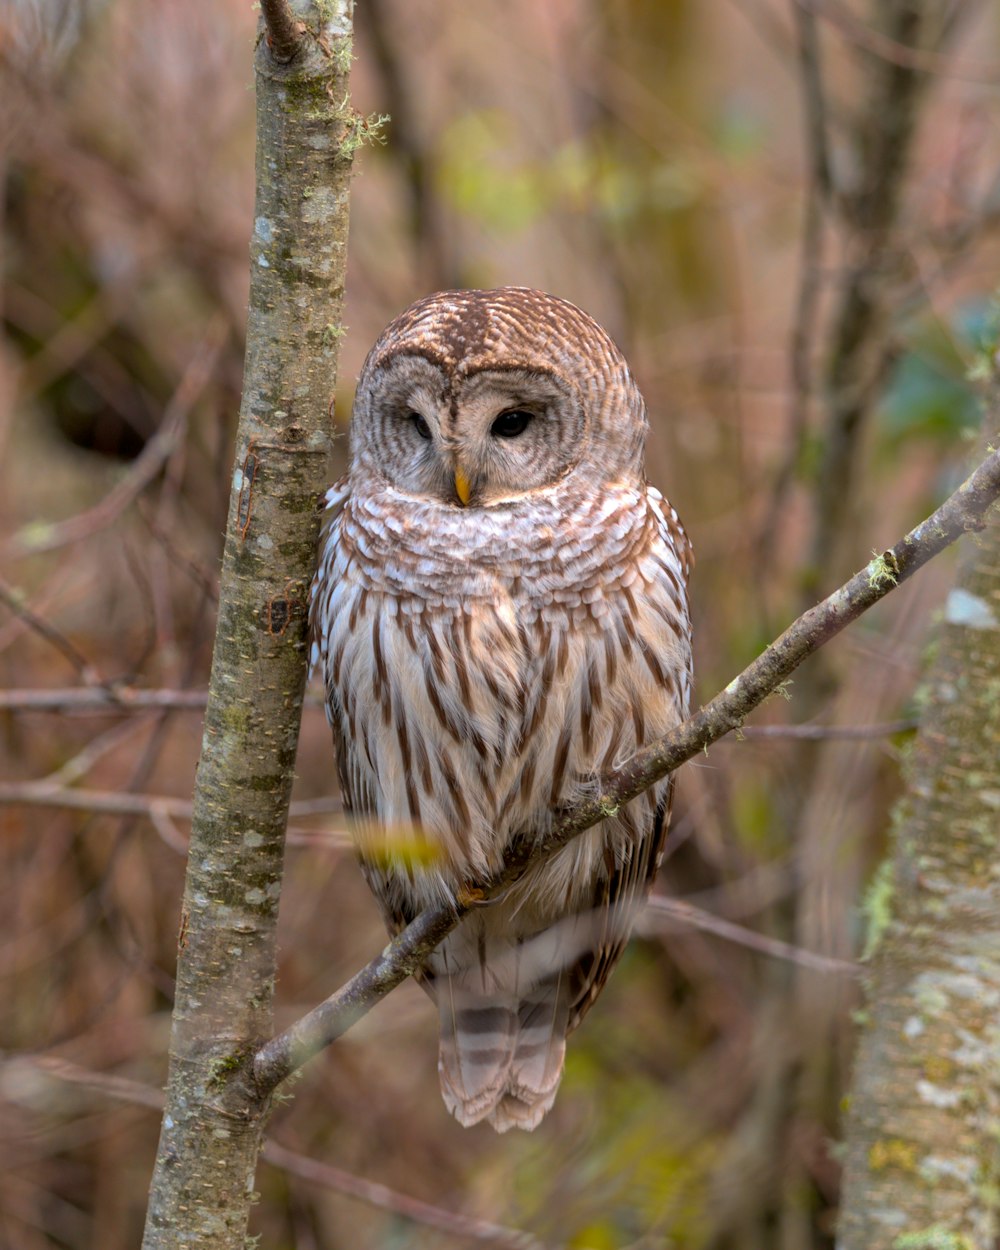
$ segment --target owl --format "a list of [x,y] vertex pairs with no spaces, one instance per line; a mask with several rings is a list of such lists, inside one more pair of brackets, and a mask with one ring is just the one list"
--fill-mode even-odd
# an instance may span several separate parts
[[[599,777],[684,718],[690,701],[689,544],[676,512],[643,476],[647,421],[643,400],[620,349],[589,315],[563,300],[530,288],[439,292],[416,302],[384,329],[362,367],[352,416],[349,472],[326,494],[319,567],[312,594],[314,661],[322,672],[341,785],[362,867],[391,934],[423,911],[500,872],[514,837],[544,838],[559,810],[594,791]],[[486,1120],[498,1131],[535,1128],[553,1103],[563,1070],[566,1037],[582,1020],[621,954],[661,859],[672,793],[668,778],[580,836],[501,895],[473,909],[427,961],[420,977],[440,1014],[439,1076],[445,1105],[464,1126]]]

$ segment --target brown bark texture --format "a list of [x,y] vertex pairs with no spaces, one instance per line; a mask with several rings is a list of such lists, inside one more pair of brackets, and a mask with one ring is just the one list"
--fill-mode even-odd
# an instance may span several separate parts
[[287,13],[301,38],[290,57],[287,37],[277,51],[262,31],[256,49],[257,133],[255,221],[251,247],[251,290],[243,393],[223,564],[218,622],[201,756],[197,772],[191,840],[182,914],[167,1096],[142,1246],[150,1250],[196,1245],[221,1250],[243,1249],[268,1099],[249,1078],[249,1059],[271,1030],[277,920],[285,829],[305,682],[307,604],[318,533],[318,502],[327,480],[346,255],[350,172],[362,125],[349,109],[347,80],[351,58],[352,0],[301,1]]
[[[868,989],[868,1009],[850,1098],[846,1167],[839,1250],[993,1250],[1000,1228],[1000,1152],[996,1149],[1000,1122],[1000,821],[1000,519],[995,508],[987,528],[968,539],[920,697],[921,724],[906,770],[907,788],[896,814],[893,851],[871,890],[869,907],[873,953]],[[988,422],[994,441],[1000,425],[1000,386],[994,377]]]

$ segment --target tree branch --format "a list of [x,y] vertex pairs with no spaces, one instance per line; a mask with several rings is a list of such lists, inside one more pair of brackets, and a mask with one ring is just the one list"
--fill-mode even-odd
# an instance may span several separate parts
[[209,329],[187,366],[173,395],[164,410],[160,426],[123,477],[100,502],[80,513],[61,521],[49,523],[35,521],[18,531],[0,547],[0,564],[8,566],[15,560],[50,552],[80,541],[110,526],[138,497],[158,475],[181,441],[188,417],[210,380],[225,342],[226,328],[217,320]]
[[208,689],[142,689],[110,682],[96,686],[33,689],[29,688],[0,690],[0,710],[58,713],[87,713],[103,715],[127,712],[140,712],[152,709],[204,712],[208,697]]
[[[154,816],[159,813],[172,818],[190,820],[195,812],[192,802],[174,797],[116,791],[77,789],[44,781],[0,784],[0,806],[11,805],[53,808],[116,816]],[[291,802],[288,815],[295,817],[340,813],[343,805],[337,797]]]
[[640,920],[642,931],[647,933],[659,927],[658,920],[664,922],[675,931],[690,928],[697,929],[772,958],[780,959],[817,972],[857,977],[861,971],[861,964],[819,954],[754,931],[697,907],[687,902],[654,894],[647,900],[645,916]]
[[795,0],[801,11],[823,18],[849,42],[894,66],[967,82],[995,84],[1000,73],[1000,65],[993,62],[972,62],[950,58],[892,36],[862,21],[844,4],[830,0]]
[[994,451],[939,509],[888,550],[875,557],[838,590],[800,616],[790,627],[721,692],[682,724],[636,754],[594,786],[594,793],[558,815],[544,840],[519,839],[511,846],[504,871],[493,880],[471,884],[458,894],[453,904],[429,909],[416,918],[377,957],[334,994],[258,1051],[253,1063],[253,1077],[263,1097],[301,1065],[341,1035],[396,986],[419,969],[425,959],[471,908],[489,901],[572,840],[732,730],[814,652],[967,531],[983,528],[987,512],[1000,495],[1000,452]]
[[[265,1140],[261,1157],[273,1166],[305,1181],[351,1197],[366,1204],[455,1237],[470,1238],[514,1250],[554,1250],[522,1230],[440,1207],[341,1168],[318,1161],[271,1140]],[[161,1091],[136,1080],[86,1068],[60,1057],[16,1054],[4,1059],[2,1069],[4,1075],[16,1077],[26,1071],[81,1088],[111,1100],[162,1111],[165,1099]]]

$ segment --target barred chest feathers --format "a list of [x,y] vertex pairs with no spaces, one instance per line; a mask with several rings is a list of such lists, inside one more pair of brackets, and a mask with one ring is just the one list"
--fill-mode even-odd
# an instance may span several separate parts
[[[401,501],[351,498],[344,480],[329,491],[316,616],[328,711],[354,790],[368,794],[376,821],[360,831],[361,854],[399,860],[418,909],[440,900],[460,884],[497,871],[510,835],[530,829],[542,834],[553,810],[683,716],[690,694],[684,567],[670,536],[677,519],[656,490],[622,488],[572,514],[536,503],[529,550],[512,545],[509,509],[484,510],[475,532],[454,522],[450,510],[411,502],[404,518]],[[574,906],[603,867],[609,834],[618,861],[629,852],[618,830],[602,825],[564,851],[536,883],[564,906]],[[409,881],[406,862],[428,869]]]

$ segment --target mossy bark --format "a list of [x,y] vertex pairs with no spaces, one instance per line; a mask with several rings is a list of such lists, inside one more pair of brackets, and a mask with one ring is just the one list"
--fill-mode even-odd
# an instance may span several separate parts
[[[907,768],[907,791],[897,812],[893,853],[870,895],[873,955],[868,990],[869,1005],[850,1098],[846,1167],[839,1248],[852,1250],[993,1250],[1000,1228],[1000,846],[1000,528],[995,509],[992,522],[981,534],[969,539],[922,692],[921,726]],[[994,384],[989,425],[1000,429],[1000,386]]]
[[288,63],[278,64],[262,34],[256,49],[257,177],[246,365],[221,583],[220,605],[201,757],[197,773],[190,851],[182,914],[168,1090],[143,1244],[147,1250],[194,1246],[242,1250],[268,1100],[253,1082],[248,1063],[262,1039],[270,1035],[284,836],[306,674],[306,616],[318,534],[318,502],[326,482],[346,258],[350,172],[358,127],[348,102],[352,0],[299,1],[292,7],[302,46]]

